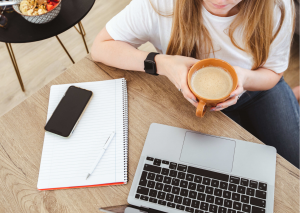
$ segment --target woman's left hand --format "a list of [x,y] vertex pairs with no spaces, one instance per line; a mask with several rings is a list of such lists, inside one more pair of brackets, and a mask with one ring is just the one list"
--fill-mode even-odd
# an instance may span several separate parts
[[237,74],[238,78],[237,88],[230,94],[230,98],[227,100],[221,103],[217,104],[217,106],[210,109],[210,111],[219,111],[224,109],[232,105],[236,104],[238,99],[239,95],[243,93],[244,89],[244,85],[247,78],[247,73],[251,70],[244,69],[240,67],[236,66],[233,66]]

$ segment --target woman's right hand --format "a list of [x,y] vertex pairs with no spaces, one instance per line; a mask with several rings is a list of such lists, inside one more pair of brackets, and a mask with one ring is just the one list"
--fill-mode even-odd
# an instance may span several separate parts
[[164,75],[176,86],[178,90],[180,89],[184,97],[192,104],[196,107],[197,107],[198,103],[196,98],[192,92],[190,90],[187,83],[187,77],[189,69],[199,60],[189,57],[181,56],[177,55],[173,56],[174,55],[167,55],[159,54],[155,56],[155,59],[157,67],[157,73],[160,75]]

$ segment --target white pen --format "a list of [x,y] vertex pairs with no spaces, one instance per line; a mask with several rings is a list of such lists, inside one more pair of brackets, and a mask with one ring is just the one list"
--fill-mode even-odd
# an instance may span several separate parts
[[97,159],[93,165],[90,169],[90,171],[87,176],[86,179],[91,175],[101,159],[106,150],[107,149],[115,134],[115,132],[113,131],[107,140],[102,149]]

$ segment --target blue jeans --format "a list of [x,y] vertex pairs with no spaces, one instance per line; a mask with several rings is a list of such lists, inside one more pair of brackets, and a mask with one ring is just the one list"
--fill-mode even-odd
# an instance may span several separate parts
[[284,80],[282,77],[279,82],[272,89],[265,91],[253,91],[255,92],[248,91],[242,95],[236,104],[221,111],[263,142],[268,145],[274,146],[277,150],[277,153],[286,159],[298,168],[299,168],[299,105],[291,89]]

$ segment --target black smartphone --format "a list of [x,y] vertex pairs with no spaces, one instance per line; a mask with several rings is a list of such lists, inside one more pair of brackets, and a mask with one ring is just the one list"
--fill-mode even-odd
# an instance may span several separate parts
[[92,91],[87,90],[74,86],[70,86],[61,100],[50,118],[45,126],[45,130],[52,133],[65,137],[69,137],[75,128],[87,106],[93,95]]

